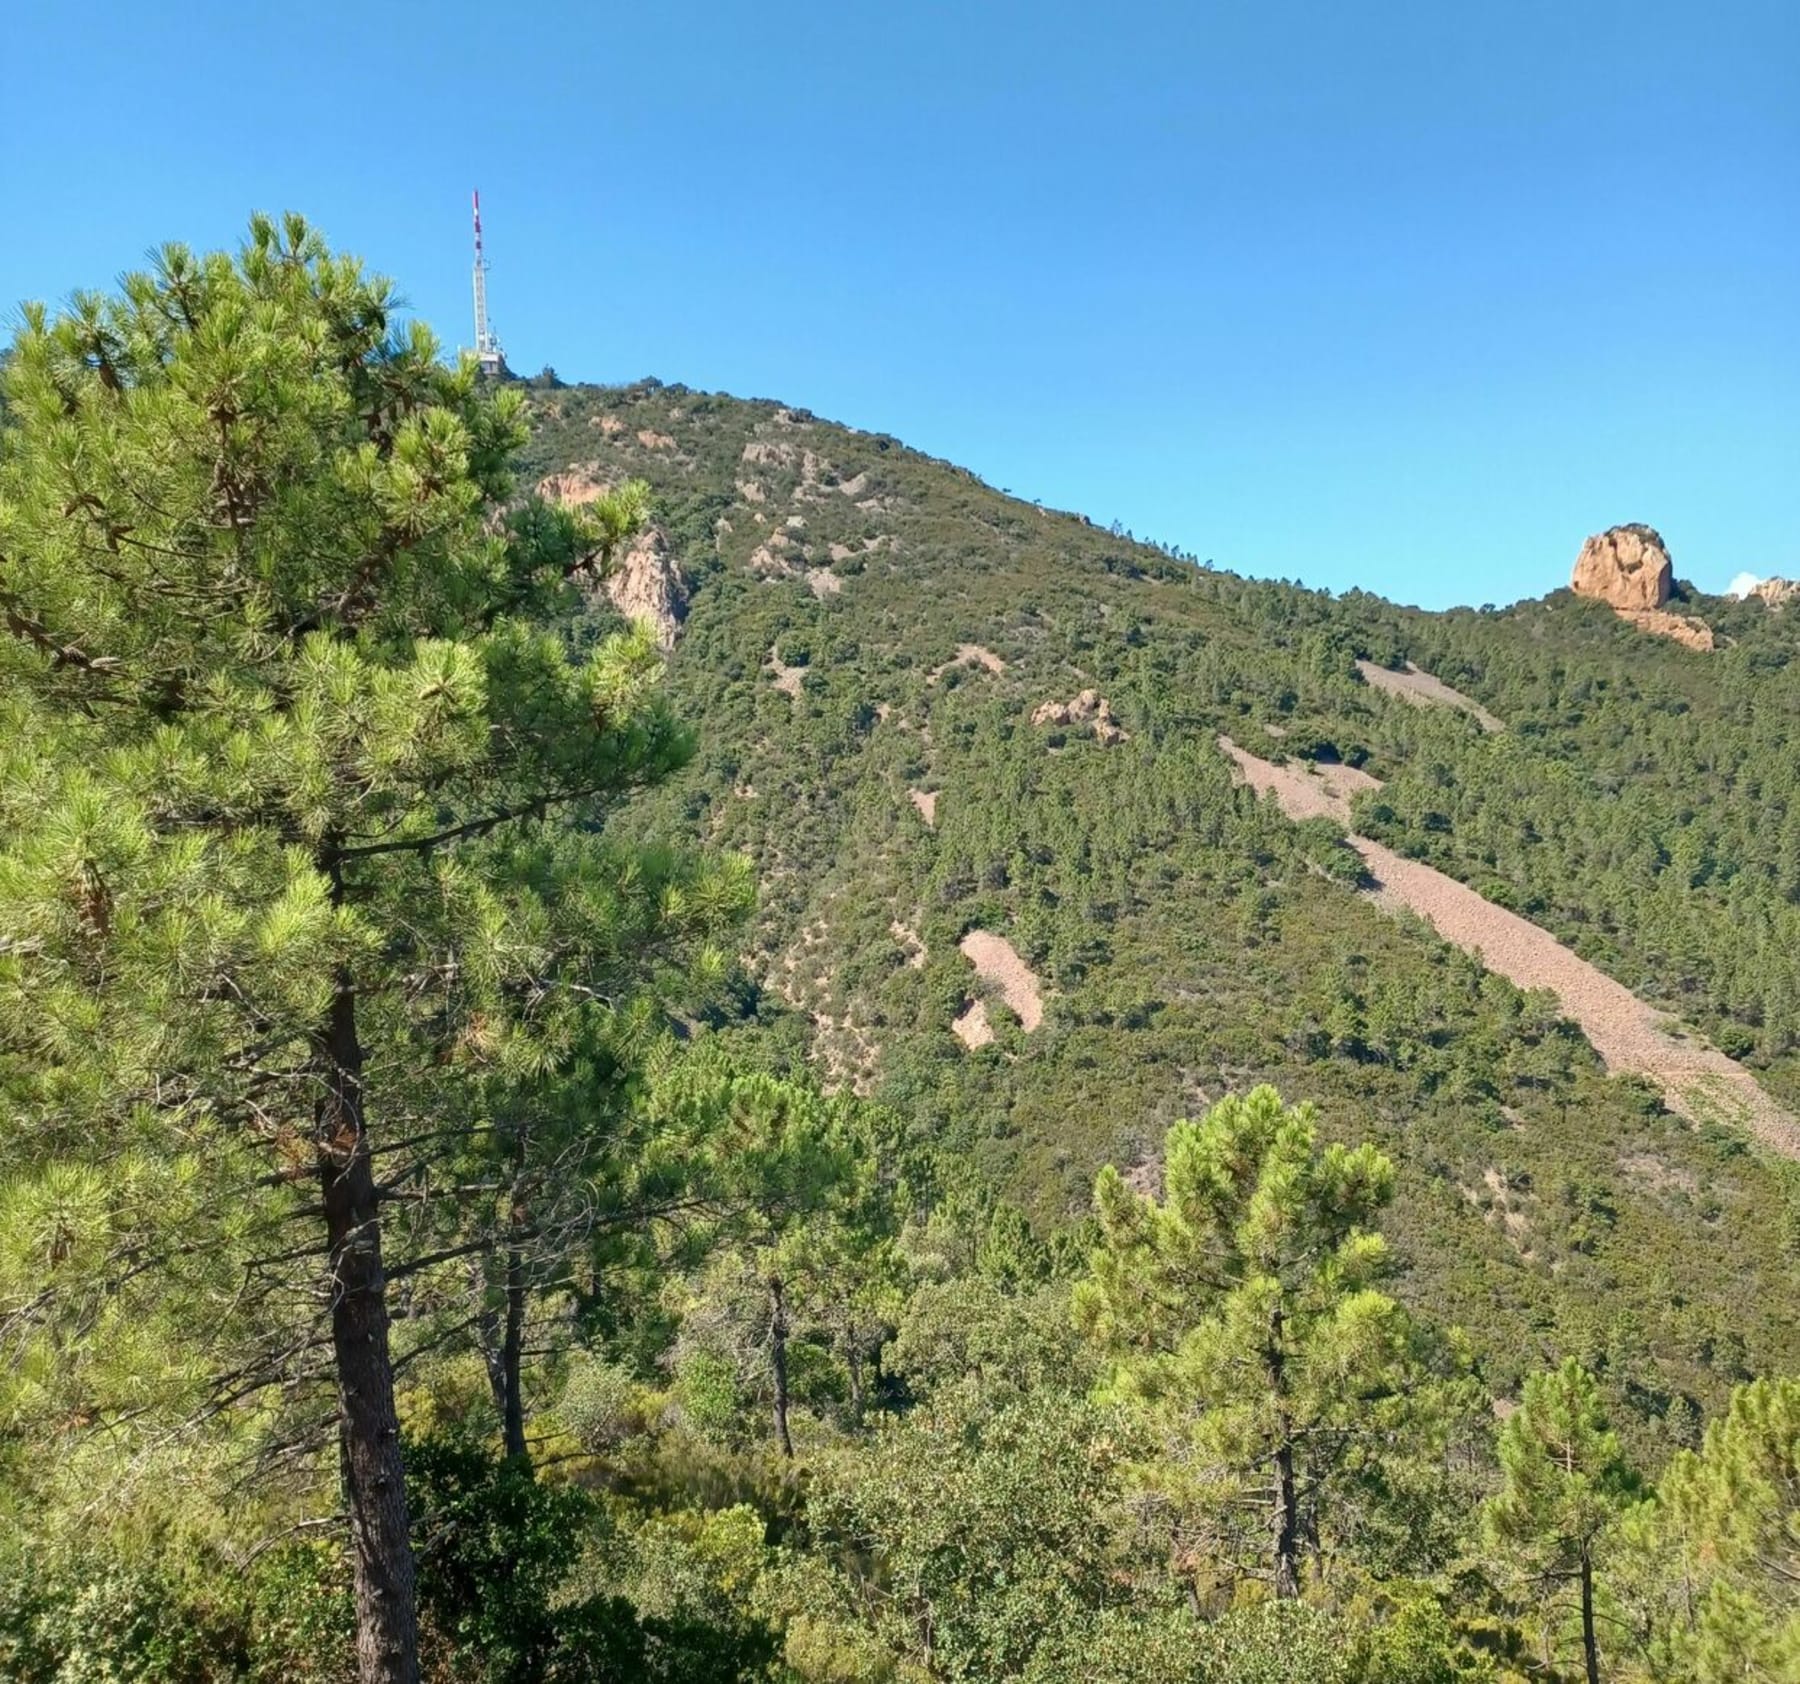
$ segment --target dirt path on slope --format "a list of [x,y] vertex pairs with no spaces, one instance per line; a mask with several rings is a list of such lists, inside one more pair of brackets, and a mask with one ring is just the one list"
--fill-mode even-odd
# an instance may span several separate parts
[[[1668,1107],[1694,1122],[1713,1121],[1744,1126],[1781,1155],[1800,1159],[1800,1126],[1771,1099],[1748,1070],[1645,1002],[1530,921],[1487,900],[1458,880],[1369,839],[1351,834],[1350,840],[1377,884],[1366,893],[1386,912],[1408,911],[1426,920],[1443,939],[1478,957],[1486,967],[1523,989],[1547,989],[1556,995],[1564,1013],[1578,1024],[1609,1070],[1643,1075],[1661,1087]],[[1275,766],[1221,737],[1219,743],[1257,793],[1273,793],[1289,818],[1327,817],[1348,823],[1350,794],[1359,788],[1380,788],[1379,781],[1349,767]]]
[[1355,663],[1365,682],[1375,688],[1419,706],[1448,706],[1470,714],[1486,732],[1495,733],[1505,730],[1503,722],[1472,699],[1408,661],[1403,670],[1398,671],[1380,666],[1373,662],[1360,659]]

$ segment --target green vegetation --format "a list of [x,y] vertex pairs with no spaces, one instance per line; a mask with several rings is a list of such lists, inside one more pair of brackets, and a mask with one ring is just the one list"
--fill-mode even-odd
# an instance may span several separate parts
[[[1725,1121],[1694,1127],[1600,1063],[1558,1011],[1355,893],[1363,869],[1329,820],[1292,824],[1237,784],[1214,739],[1377,772],[1357,824],[1517,907],[1744,1058],[1788,1102],[1800,1087],[1792,615],[1697,602],[1730,646],[1710,658],[1644,638],[1572,599],[1439,617],[1244,580],[1006,497],[889,439],[682,388],[485,384],[389,326],[389,292],[299,224],[258,221],[236,258],[170,251],[118,295],[28,314],[0,381],[0,1673],[35,1684],[679,1680],[1352,1684],[1793,1678],[1800,1669],[1800,1336],[1786,1313],[1800,1251],[1795,1175]],[[1507,729],[1372,691],[1356,660],[1420,665],[1481,701]],[[686,618],[670,659],[611,606],[665,562]],[[530,492],[554,471],[572,506]]]

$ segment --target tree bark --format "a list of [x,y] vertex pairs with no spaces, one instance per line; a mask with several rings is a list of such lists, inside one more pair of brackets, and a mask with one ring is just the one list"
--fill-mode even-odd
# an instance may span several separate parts
[[341,1461],[353,1544],[357,1663],[361,1684],[417,1684],[419,1669],[414,1560],[395,1397],[378,1205],[366,1131],[362,1082],[363,1053],[357,1038],[354,991],[347,980],[341,981],[317,1046],[323,1093],[316,1110],[316,1147],[328,1244],[332,1331],[339,1395]]
[[523,1252],[516,1239],[508,1248],[506,1264],[504,1332],[501,1359],[504,1397],[502,1419],[504,1452],[506,1456],[528,1463],[522,1396],[522,1353],[528,1292]]
[[1592,1561],[1588,1549],[1584,1546],[1581,1553],[1580,1570],[1581,1611],[1584,1658],[1587,1684],[1599,1684],[1600,1676],[1594,1606]]
[[1294,1438],[1286,1391],[1282,1311],[1277,1307],[1271,1313],[1269,1342],[1265,1350],[1267,1380],[1275,1406],[1276,1440],[1272,1458],[1275,1491],[1271,1521],[1274,1594],[1282,1600],[1299,1596],[1299,1555],[1301,1530],[1294,1464]]
[[497,1420],[505,1421],[507,1390],[504,1357],[503,1317],[491,1302],[490,1285],[485,1257],[478,1255],[470,1260],[470,1289],[478,1304],[475,1320],[476,1338],[489,1384]]
[[779,1277],[771,1277],[769,1283],[771,1303],[771,1350],[774,1390],[773,1414],[777,1440],[783,1455],[790,1458],[794,1455],[788,1420],[787,1342],[789,1331],[784,1292],[784,1284]]
[[846,1343],[846,1361],[849,1379],[852,1427],[859,1428],[863,1425],[866,1405],[864,1384],[862,1351],[853,1331]]

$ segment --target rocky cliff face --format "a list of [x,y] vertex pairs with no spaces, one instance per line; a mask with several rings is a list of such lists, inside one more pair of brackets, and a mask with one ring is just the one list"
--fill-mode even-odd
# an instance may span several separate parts
[[1571,585],[1576,594],[1599,600],[1619,610],[1657,610],[1670,598],[1673,581],[1672,563],[1660,535],[1650,526],[1635,523],[1611,528],[1586,540],[1575,564]]
[[652,526],[641,532],[618,558],[606,582],[607,593],[615,608],[628,619],[648,619],[655,627],[659,644],[666,651],[674,646],[687,609],[688,583],[678,561],[670,552],[666,536],[660,527]]
[[1792,602],[1800,601],[1800,580],[1792,580],[1779,577],[1772,577],[1760,581],[1751,587],[1747,594],[1760,599],[1772,609],[1779,609]]
[[1615,610],[1620,617],[1643,631],[1669,638],[1701,652],[1711,652],[1715,646],[1714,634],[1710,626],[1697,618],[1655,609],[1630,609],[1620,608]]
[[[605,592],[619,613],[629,619],[648,619],[654,626],[659,644],[665,651],[673,648],[688,605],[689,584],[660,527],[652,525],[637,535],[616,560],[604,583]],[[610,482],[591,465],[545,476],[537,485],[539,496],[571,507],[593,502],[612,488]]]

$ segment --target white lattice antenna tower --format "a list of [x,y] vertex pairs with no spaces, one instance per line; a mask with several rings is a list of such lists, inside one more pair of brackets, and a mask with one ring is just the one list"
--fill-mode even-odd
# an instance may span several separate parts
[[481,373],[498,378],[504,368],[504,356],[500,345],[489,324],[486,295],[486,262],[484,254],[479,194],[478,189],[473,194],[474,261],[473,270],[473,288],[475,327],[475,352]]

